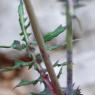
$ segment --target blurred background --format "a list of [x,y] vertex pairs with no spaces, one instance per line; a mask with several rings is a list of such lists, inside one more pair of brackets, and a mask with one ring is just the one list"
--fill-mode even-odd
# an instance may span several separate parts
[[[73,49],[74,75],[73,79],[76,87],[78,86],[82,89],[82,93],[85,95],[95,95],[95,47],[95,11],[94,13],[95,5],[95,0],[74,0],[75,12],[75,16],[72,21],[73,21],[73,35],[75,39],[79,40],[74,44]],[[52,31],[57,27],[62,24],[64,26],[66,25],[65,8],[65,0],[30,0],[33,5],[35,13],[43,35],[47,33],[48,32]],[[13,42],[15,40],[19,40],[21,41],[19,34],[21,32],[18,19],[18,10],[19,0],[1,0],[0,3],[0,46],[10,46]],[[40,89],[40,84],[39,84],[35,87],[30,86],[17,88],[18,89],[13,90],[13,87],[22,79],[33,79],[33,77],[37,77],[36,71],[32,70],[28,70],[24,69],[22,70],[17,70],[10,72],[3,72],[5,73],[0,72],[0,95],[27,95],[32,91],[39,91]],[[9,66],[14,64],[14,60],[18,59],[25,55],[25,51],[21,52],[16,50],[7,48],[7,49],[0,48],[0,69],[3,65],[3,67]],[[66,50],[63,48],[50,52],[50,57],[53,63],[57,61],[58,60],[60,60],[60,64],[61,63],[66,61]],[[65,44],[66,32],[65,32],[61,34],[56,38],[49,43],[50,44]],[[63,69],[63,73],[59,81],[61,85],[62,86],[66,86],[66,68],[64,67]],[[32,39],[33,41],[34,39],[33,34],[30,39],[30,43]],[[58,72],[58,68],[56,68],[55,70],[57,74]],[[79,23],[76,19],[75,20],[76,16],[79,21]],[[29,31],[33,31],[30,28]]]

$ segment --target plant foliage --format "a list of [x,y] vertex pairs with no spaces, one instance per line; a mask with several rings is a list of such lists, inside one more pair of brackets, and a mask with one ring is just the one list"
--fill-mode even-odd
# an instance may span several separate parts
[[[21,28],[21,32],[20,35],[22,39],[23,45],[20,41],[16,40],[13,41],[12,45],[8,46],[0,46],[1,48],[5,47],[3,48],[11,48],[15,49],[20,50],[20,51],[24,49],[27,50],[28,54],[27,52],[27,56],[32,59],[31,60],[31,61],[26,62],[22,60],[15,60],[15,62],[14,66],[3,68],[0,69],[0,72],[9,71],[14,70],[19,68],[28,67],[28,69],[32,69],[30,68],[34,67],[34,69],[38,72],[40,76],[37,79],[29,81],[30,80],[22,80],[13,88],[22,87],[20,86],[34,85],[34,86],[39,82],[44,84],[44,90],[38,93],[31,92],[31,95],[53,95],[54,92],[55,94],[54,86],[52,84],[46,68],[43,68],[41,63],[42,63],[43,60],[41,55],[40,54],[40,53],[35,54],[35,48],[32,47],[29,43],[29,38],[31,34],[27,30],[30,25],[30,22],[26,24],[27,19],[28,21],[28,16],[27,18],[25,17],[24,6],[23,0],[20,0],[20,3],[18,7],[19,23]],[[64,27],[61,25],[57,27],[54,31],[50,32],[43,36],[44,41],[46,42],[50,41],[55,38],[62,33],[65,32],[66,26]],[[54,65],[53,64],[54,69],[56,67],[60,67],[59,74],[58,72],[57,78],[59,79],[62,73],[63,66],[66,66],[67,64],[67,62],[61,63],[60,65],[59,61],[56,61]],[[52,51],[50,50],[54,50],[61,47],[63,47],[67,44],[61,45],[54,45],[50,46],[46,44],[46,49]],[[74,90],[73,91],[73,95],[82,95],[79,88],[78,88]],[[34,40],[34,44],[38,44],[35,42]],[[29,53],[28,50],[31,50],[32,52],[29,51]],[[65,92],[64,95],[66,94],[67,95],[65,90]]]

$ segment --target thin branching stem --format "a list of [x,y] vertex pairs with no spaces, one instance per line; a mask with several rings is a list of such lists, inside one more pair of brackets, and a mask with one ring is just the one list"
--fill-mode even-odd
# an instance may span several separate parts
[[46,50],[45,45],[43,38],[41,34],[41,31],[35,16],[33,8],[31,4],[30,0],[24,0],[25,5],[27,12],[29,16],[33,31],[34,34],[37,41],[37,43],[39,47],[41,53],[46,67],[51,80],[52,84],[54,87],[56,94],[57,95],[63,95],[63,93],[61,89],[60,90],[60,85],[59,84],[55,73],[51,62],[48,54]]
[[67,95],[73,95],[73,66],[72,63],[73,65],[72,58],[72,47],[73,41],[72,43],[73,36],[72,25],[72,21],[73,11],[74,13],[73,8],[73,0],[66,0],[66,13],[67,27],[67,35],[66,39],[67,43],[66,41],[67,45]]

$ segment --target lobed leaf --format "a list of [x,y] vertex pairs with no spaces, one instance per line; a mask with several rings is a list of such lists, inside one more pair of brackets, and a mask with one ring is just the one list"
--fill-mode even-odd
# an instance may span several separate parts
[[39,82],[42,82],[42,78],[40,77],[37,79],[32,81],[26,80],[21,80],[20,83],[18,83],[15,87],[15,88],[23,86],[34,85],[35,85]]
[[12,71],[13,70],[18,69],[22,67],[28,66],[29,68],[29,69],[34,65],[34,61],[28,62],[22,62],[24,61],[17,60],[16,62],[15,60],[15,65],[11,67],[1,68],[0,67],[0,72]]
[[64,27],[61,25],[59,26],[52,32],[47,33],[44,37],[43,37],[45,42],[49,41],[53,39],[63,32],[65,31],[66,27]]
[[23,1],[21,0],[19,6],[18,7],[19,21],[20,26],[22,31],[20,34],[20,36],[23,36],[22,41],[24,41],[28,46],[28,39],[30,35],[30,33],[27,33],[27,28],[29,27],[30,23],[30,21],[26,26],[25,23],[27,19],[27,18],[24,17],[24,12]]
[[14,68],[20,68],[25,66],[29,66],[29,68],[33,66],[34,65],[34,61],[27,62],[23,62],[23,61],[18,60],[16,61],[15,62]]

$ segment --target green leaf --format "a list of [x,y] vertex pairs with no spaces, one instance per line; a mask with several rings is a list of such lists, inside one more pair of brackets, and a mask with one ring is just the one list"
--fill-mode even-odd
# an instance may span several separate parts
[[12,67],[7,67],[5,68],[0,68],[0,72],[6,72],[11,71],[16,69]]
[[36,60],[39,64],[40,63],[42,62],[42,58],[41,54],[37,53],[39,54],[36,54]]
[[52,95],[51,91],[46,87],[47,88],[43,89],[45,90],[39,93],[33,93],[32,91],[31,95]]
[[59,74],[58,72],[57,78],[59,79],[62,74],[62,71],[63,65],[60,69]]
[[44,37],[44,41],[46,42],[51,40],[58,36],[60,34],[65,31],[66,27],[64,27],[61,25],[58,27],[52,32],[47,33]]
[[11,48],[11,46],[0,45],[0,48]]
[[23,40],[27,45],[28,43],[28,37],[27,32],[25,26],[25,21],[24,12],[23,1],[21,0],[19,5],[18,8],[19,20],[20,25],[22,32],[20,34],[21,36],[25,36],[23,38]]
[[28,38],[31,34],[32,33],[27,33]]
[[23,36],[22,41],[26,42],[26,38],[24,37]]
[[19,60],[15,61],[15,63],[14,68],[20,68],[26,66],[32,67],[34,65],[34,61],[29,62],[25,62]]
[[21,80],[20,83],[15,86],[15,88],[23,86],[31,85],[33,83],[31,81],[25,80]]
[[49,45],[51,46],[47,45],[46,44],[46,49],[50,51],[57,49],[62,47],[62,45]]
[[23,2],[24,1],[20,0],[20,3],[18,7],[18,13],[22,15],[24,15],[23,3]]
[[64,62],[60,64],[57,63],[60,61],[56,61],[56,63],[52,66],[55,67],[66,66],[67,64],[67,62]]
[[34,64],[34,69],[37,70],[38,70],[38,64]]
[[22,44],[22,49],[26,49],[27,45],[26,47],[26,44]]
[[57,67],[61,67],[57,76],[58,80],[62,74],[62,70],[63,66],[66,66],[67,64],[67,62],[61,63],[63,64],[58,64],[58,62],[57,62],[52,66]]
[[24,22],[26,22],[28,18],[26,18],[28,17],[24,18]]
[[20,41],[14,40],[14,41],[11,46],[11,48],[19,50],[23,49],[22,48],[22,47],[20,43]]
[[19,36],[23,36],[24,35],[23,32],[18,33],[21,35]]
[[26,49],[26,44],[21,44],[20,41],[14,40],[14,41],[10,47],[11,48],[18,50],[21,50]]
[[29,22],[25,27],[26,30],[30,25],[32,23]]
[[26,80],[21,80],[20,83],[18,83],[15,87],[15,88],[23,86],[32,85],[36,86],[35,85],[39,82],[42,82],[42,78],[40,77],[37,79],[32,81]]
[[58,60],[54,63],[53,67],[54,67],[58,66],[59,60]]
[[[54,63],[53,67],[62,67],[67,65],[67,62],[62,62],[64,63],[59,64],[59,60],[58,60]],[[45,72],[47,72],[47,69],[44,69]],[[61,72],[61,71],[60,70],[60,72]],[[59,76],[59,75],[58,74],[58,76]]]
[[29,62],[25,62],[18,60],[16,62],[15,60],[15,65],[11,67],[1,68],[0,67],[0,72],[10,71],[21,68],[22,67],[28,66],[29,68],[29,69],[34,65],[34,61]]
[[81,90],[78,86],[78,88],[73,90],[73,95],[83,95],[81,92]]
[[41,77],[39,77],[39,78],[33,81],[32,82],[33,85],[35,85],[39,82],[42,83],[43,82]]
[[34,61],[32,61],[31,64],[28,64],[29,68],[27,69],[31,69],[34,64]]

